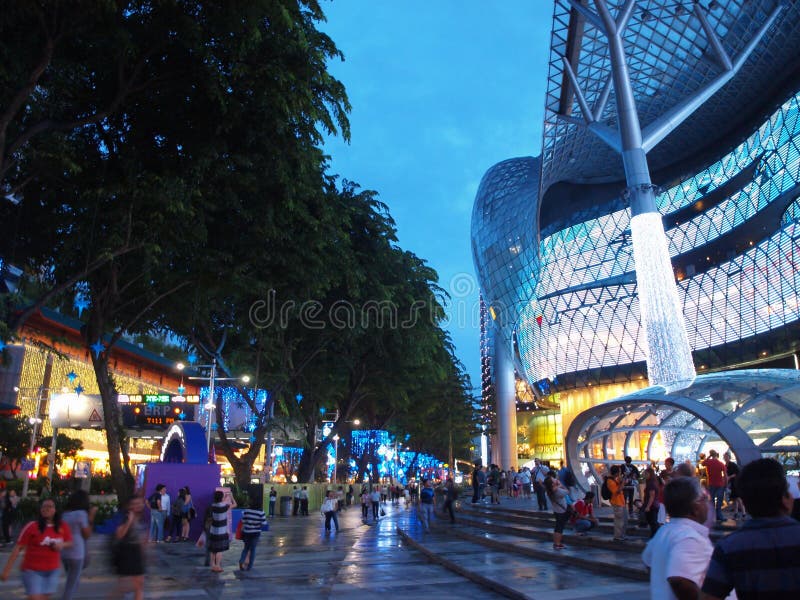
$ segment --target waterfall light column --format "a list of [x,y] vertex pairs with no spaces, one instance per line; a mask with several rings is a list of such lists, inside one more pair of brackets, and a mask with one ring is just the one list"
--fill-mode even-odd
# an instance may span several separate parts
[[[640,124],[624,46],[623,34],[637,5],[635,0],[627,0],[614,18],[611,13],[606,0],[594,0],[596,13],[577,0],[568,0],[573,8],[605,35],[608,41],[610,76],[594,107],[590,107],[568,56],[563,57],[564,72],[573,89],[583,117],[583,124],[622,156],[627,186],[622,196],[630,202],[631,230],[641,322],[645,334],[648,376],[651,384],[676,389],[688,386],[696,375],[661,216],[656,205],[655,188],[651,180],[646,154],[724,85],[734,77],[783,8],[779,3],[734,62],[731,60],[708,20],[703,7],[695,2],[694,11],[709,42],[709,57],[717,62],[721,70],[719,75],[643,129]],[[601,121],[609,96],[612,82],[616,100],[617,132]],[[582,123],[567,114],[562,119],[578,124]]]

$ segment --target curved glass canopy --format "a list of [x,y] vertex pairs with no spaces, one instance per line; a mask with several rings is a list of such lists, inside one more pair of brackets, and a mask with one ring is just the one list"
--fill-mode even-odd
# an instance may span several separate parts
[[740,464],[745,464],[764,455],[800,451],[800,370],[764,369],[724,372],[698,376],[691,386],[668,393],[662,386],[649,387],[590,408],[577,416],[570,426],[565,440],[567,459],[583,487],[589,489],[587,484],[600,482],[602,474],[613,464],[621,464],[627,455],[640,464],[649,464],[651,460],[661,461],[670,455],[678,463],[687,460],[696,461],[700,453],[712,447],[730,449]]

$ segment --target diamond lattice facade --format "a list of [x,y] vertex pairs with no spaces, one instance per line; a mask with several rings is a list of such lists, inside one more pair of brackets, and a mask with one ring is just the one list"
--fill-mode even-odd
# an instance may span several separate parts
[[[697,373],[749,366],[795,366],[800,335],[800,4],[763,1],[715,1],[698,17],[698,4],[638,1],[624,36],[631,82],[643,131],[720,75],[703,17],[724,51],[735,60],[752,41],[757,30],[774,19],[735,75],[647,154],[663,222]],[[556,1],[541,157],[512,159],[492,167],[481,182],[473,213],[473,255],[497,344],[504,344],[517,374],[531,383],[538,405],[561,404],[565,434],[573,417],[588,407],[634,388],[646,385],[646,344],[642,329],[623,167],[621,158],[574,117],[588,106],[597,108],[597,119],[610,129],[616,128],[608,53],[597,29],[565,0]],[[586,103],[581,107],[575,87],[563,70],[567,61],[577,76]],[[623,3],[610,3],[611,10],[621,9]]]

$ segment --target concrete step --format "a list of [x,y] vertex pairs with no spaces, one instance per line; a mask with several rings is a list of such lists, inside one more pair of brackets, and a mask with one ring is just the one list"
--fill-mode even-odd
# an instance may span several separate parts
[[[474,516],[461,513],[458,517],[458,522],[473,528],[498,534],[508,534],[523,538],[552,541],[553,527],[554,521],[551,519],[549,524],[541,526],[526,524],[515,524],[500,520],[495,520],[481,516]],[[584,547],[596,548],[637,554],[641,553],[647,543],[645,539],[629,539],[624,542],[613,541],[613,536],[594,530],[588,536],[580,536],[568,529],[564,533],[564,543]]]
[[[504,524],[527,525],[545,528],[552,528],[554,524],[554,518],[553,513],[538,512],[533,513],[514,510],[505,510],[496,506],[488,507],[477,507],[473,505],[462,506],[462,514],[478,516],[489,519],[498,524]],[[626,537],[633,537],[645,540],[650,538],[649,529],[639,528],[634,524],[630,524],[626,532]],[[603,518],[599,518],[600,523],[594,531],[613,537],[613,520],[609,522]]]
[[[616,567],[609,569],[609,556],[602,557],[598,554],[591,558],[582,558],[579,553],[587,551],[552,550],[552,543],[539,543],[528,540],[520,541],[512,536],[501,537],[470,530],[459,525],[438,525],[432,532],[420,535],[398,529],[398,533],[410,547],[425,554],[428,559],[480,584],[492,593],[515,599],[558,600],[574,599],[617,600],[621,597],[637,598],[649,596],[649,585],[645,582],[646,574],[642,571],[623,566],[624,572],[618,573]],[[458,596],[458,592],[449,589],[445,594]]]
[[513,534],[487,533],[478,528],[469,526],[453,527],[438,526],[436,531],[442,531],[447,534],[471,541],[496,550],[520,554],[533,558],[571,565],[601,573],[608,573],[610,568],[616,575],[640,581],[648,581],[649,577],[639,557],[626,552],[620,552],[618,547],[604,548],[575,544],[576,540],[585,539],[572,537],[568,540],[566,535],[563,542],[566,548],[562,550],[555,550],[552,545],[552,532],[548,540],[535,540],[525,539]]

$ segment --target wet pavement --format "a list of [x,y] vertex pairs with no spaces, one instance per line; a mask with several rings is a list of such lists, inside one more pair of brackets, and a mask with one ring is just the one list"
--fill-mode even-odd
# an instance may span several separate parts
[[[148,569],[145,592],[145,598],[290,598],[294,599],[352,597],[362,594],[420,594],[437,588],[455,590],[459,598],[500,598],[484,588],[429,562],[424,556],[403,546],[396,531],[397,523],[407,524],[415,511],[388,506],[386,515],[376,524],[362,524],[360,508],[351,507],[340,515],[341,531],[325,534],[321,516],[275,518],[271,522],[271,530],[262,534],[256,553],[256,560],[252,571],[244,572],[237,568],[243,542],[234,540],[223,558],[224,573],[214,574],[203,567],[204,551],[190,543],[148,544]],[[116,581],[107,562],[108,536],[95,535],[90,539],[91,563],[82,576],[77,598],[93,599],[106,598]],[[19,573],[20,558],[8,582],[0,582],[0,598],[7,600],[24,599],[24,593]],[[10,551],[9,547],[0,551],[0,566],[4,565]],[[56,598],[60,597],[63,579]]]
[[[648,597],[647,585],[619,577],[591,572],[570,566],[486,548],[448,533],[446,529],[451,526],[442,522],[439,532],[423,533],[414,511],[388,505],[385,516],[377,523],[362,524],[360,507],[351,507],[340,515],[341,531],[325,534],[321,516],[275,518],[271,522],[271,530],[262,534],[253,570],[245,573],[237,568],[242,542],[234,540],[223,558],[224,572],[216,575],[203,566],[204,551],[189,543],[147,545],[149,558],[145,598],[289,598],[293,599],[353,597],[364,594],[393,594],[412,595],[439,593],[448,598],[501,598],[501,594],[471,581],[429,560],[403,542],[397,531],[398,526],[420,544],[473,572],[502,583],[532,598],[550,600],[573,598],[618,598],[622,593],[629,600]],[[89,540],[93,560],[83,575],[77,598],[93,599],[106,598],[116,581],[107,562],[108,536],[96,535]],[[13,600],[24,599],[18,565],[9,581],[0,583],[0,599]],[[0,565],[4,564],[10,548],[0,551]],[[510,544],[518,543],[511,538],[498,536]]]

